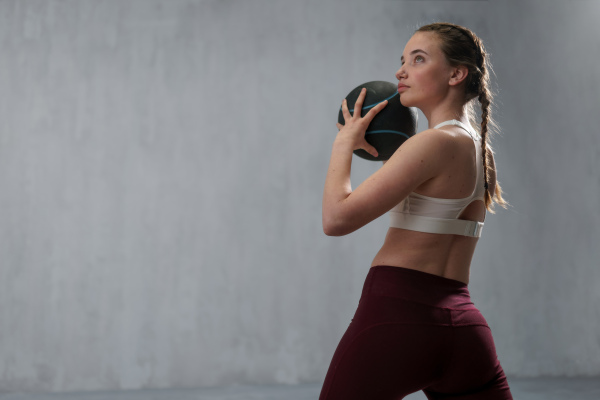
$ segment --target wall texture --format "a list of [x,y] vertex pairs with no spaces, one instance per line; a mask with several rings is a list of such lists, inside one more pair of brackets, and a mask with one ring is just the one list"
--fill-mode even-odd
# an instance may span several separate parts
[[[385,216],[346,237],[326,237],[321,228],[321,196],[340,102],[353,86],[372,80],[394,81],[403,47],[418,26],[440,20],[468,26],[482,38],[491,56],[498,104],[494,115],[503,133],[494,139],[499,176],[512,207],[489,216],[473,262],[470,288],[473,299],[492,327],[500,360],[509,377],[600,375],[600,136],[599,1],[462,1],[118,0],[7,0],[0,2],[0,234],[0,390],[57,391],[213,386],[237,383],[293,383],[322,381],[338,341],[352,319],[370,263],[383,240],[388,220]],[[355,157],[352,174],[354,188],[380,166]],[[420,113],[419,130],[428,126]]]

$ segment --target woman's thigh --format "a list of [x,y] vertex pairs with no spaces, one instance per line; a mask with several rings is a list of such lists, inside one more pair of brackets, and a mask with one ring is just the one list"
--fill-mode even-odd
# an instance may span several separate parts
[[488,326],[475,326],[453,327],[453,352],[447,363],[447,369],[444,373],[442,380],[428,387],[424,392],[429,400],[447,399],[458,400],[513,400],[506,376],[497,357],[496,350],[491,330]]

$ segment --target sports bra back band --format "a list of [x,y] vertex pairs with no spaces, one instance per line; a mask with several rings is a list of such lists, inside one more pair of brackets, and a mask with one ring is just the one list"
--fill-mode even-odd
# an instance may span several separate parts
[[[482,163],[477,162],[476,184],[472,194],[466,198],[456,199],[447,199],[430,197],[413,192],[389,211],[390,219],[390,227],[430,233],[462,235],[472,237],[480,237],[484,222],[458,219],[463,210],[476,200],[484,200],[485,193],[483,169]],[[455,119],[437,124],[434,129],[447,125],[457,125],[466,130],[475,142],[477,160],[481,160],[481,140],[476,131],[469,126]]]

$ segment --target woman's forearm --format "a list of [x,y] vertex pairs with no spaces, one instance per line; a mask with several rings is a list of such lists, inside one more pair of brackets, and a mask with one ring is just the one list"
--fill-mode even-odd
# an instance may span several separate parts
[[333,144],[332,149],[331,156],[324,187],[322,210],[323,226],[325,232],[332,231],[343,222],[342,207],[342,201],[350,195],[352,191],[350,178],[351,172],[351,165],[353,152],[351,143],[344,140],[336,139]]

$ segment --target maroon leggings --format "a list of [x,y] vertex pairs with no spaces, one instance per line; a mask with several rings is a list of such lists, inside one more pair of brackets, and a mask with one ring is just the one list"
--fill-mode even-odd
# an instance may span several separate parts
[[371,268],[366,278],[359,303],[353,319],[335,351],[318,400],[399,400],[412,393],[422,390],[429,399],[482,400],[513,400],[508,382],[497,356],[491,330],[483,316],[471,300],[467,285],[459,281],[415,270],[392,266],[379,265]]

